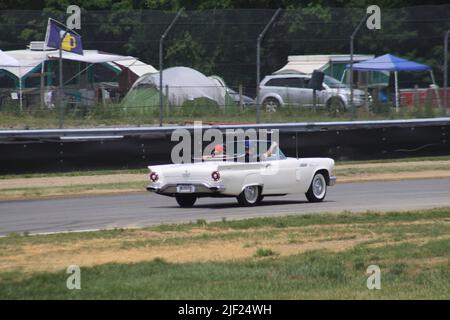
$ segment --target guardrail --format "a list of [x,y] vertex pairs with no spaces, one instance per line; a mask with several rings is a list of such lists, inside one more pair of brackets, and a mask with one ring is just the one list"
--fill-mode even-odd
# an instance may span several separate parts
[[[53,172],[77,170],[112,169],[142,168],[150,164],[170,163],[171,148],[179,142],[171,141],[172,130],[183,128],[191,131],[196,127],[192,126],[179,126],[157,127],[77,129],[17,130],[0,130],[0,174],[10,174],[30,172]],[[450,155],[450,118],[436,118],[430,119],[338,122],[230,125],[204,125],[201,129],[216,128],[223,131],[227,129],[279,129],[281,146],[287,156],[314,157],[331,157],[337,160],[366,160],[426,156]]]

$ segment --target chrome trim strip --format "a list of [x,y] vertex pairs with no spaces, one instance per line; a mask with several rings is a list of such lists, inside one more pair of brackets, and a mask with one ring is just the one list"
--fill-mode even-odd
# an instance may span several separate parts
[[199,183],[197,182],[193,183],[185,182],[183,183],[170,183],[162,185],[156,185],[152,184],[148,185],[146,189],[151,192],[162,193],[169,193],[167,194],[177,193],[177,186],[181,184],[186,184],[195,186],[196,191],[193,193],[211,193],[222,192],[227,188],[221,183],[214,184],[206,183]]
[[331,176],[329,179],[329,181],[328,185],[330,186],[334,186],[336,183],[337,178],[335,176]]

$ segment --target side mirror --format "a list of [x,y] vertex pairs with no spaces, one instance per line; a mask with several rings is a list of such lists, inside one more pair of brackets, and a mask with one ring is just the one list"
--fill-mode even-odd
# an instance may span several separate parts
[[309,82],[309,88],[313,89],[314,90],[323,90],[323,86],[324,74],[322,71],[314,70],[310,81]]

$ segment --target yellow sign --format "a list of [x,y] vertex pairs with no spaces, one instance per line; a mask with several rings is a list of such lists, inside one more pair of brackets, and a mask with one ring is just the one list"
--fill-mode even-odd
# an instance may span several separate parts
[[66,51],[72,51],[75,47],[76,49],[76,39],[72,35],[68,34],[67,33],[62,42],[62,49]]

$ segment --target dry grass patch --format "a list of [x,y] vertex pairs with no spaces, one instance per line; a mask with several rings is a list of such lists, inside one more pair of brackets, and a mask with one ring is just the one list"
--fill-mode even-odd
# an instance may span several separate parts
[[[173,263],[244,260],[253,257],[256,249],[261,247],[269,248],[281,256],[288,256],[316,250],[324,250],[332,252],[344,251],[366,243],[368,247],[376,248],[391,244],[407,243],[422,244],[432,240],[450,239],[450,235],[435,237],[418,237],[413,233],[398,241],[389,233],[376,231],[377,223],[361,223],[357,224],[329,224],[279,228],[272,227],[250,228],[243,231],[230,228],[193,228],[188,230],[176,231],[130,230],[111,238],[69,241],[61,243],[25,243],[21,245],[8,245],[3,247],[0,263],[0,271],[21,270],[27,272],[62,270],[72,263],[85,267],[113,263],[125,263],[150,261],[158,257]],[[385,222],[382,227],[391,226],[398,228],[414,225],[421,226],[436,224],[450,224],[446,218],[414,221]]]

